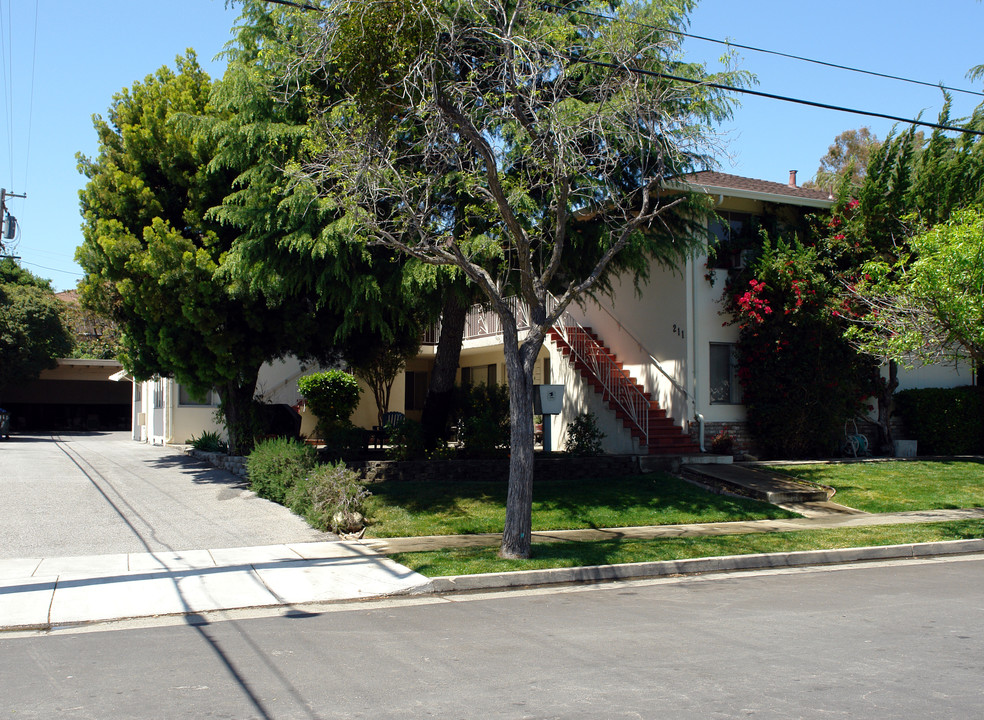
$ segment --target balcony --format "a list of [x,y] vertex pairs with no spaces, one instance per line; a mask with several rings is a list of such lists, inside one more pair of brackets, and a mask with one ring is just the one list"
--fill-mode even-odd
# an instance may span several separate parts
[[[484,306],[477,304],[471,307],[466,316],[465,326],[463,336],[464,341],[498,337],[502,335],[502,327],[501,320],[495,312]],[[522,331],[530,328],[529,312],[528,307],[517,298],[508,298],[507,303],[517,319],[518,329]],[[426,330],[421,345],[428,346],[437,345],[440,335],[441,328],[440,323],[436,323]]]

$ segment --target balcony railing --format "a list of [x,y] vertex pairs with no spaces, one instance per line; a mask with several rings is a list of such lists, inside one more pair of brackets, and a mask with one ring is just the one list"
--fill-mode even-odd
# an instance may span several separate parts
[[[466,316],[463,337],[465,341],[484,338],[496,337],[502,335],[502,327],[501,320],[495,312],[484,306],[476,304],[469,309]],[[525,303],[521,303],[516,297],[506,299],[507,303],[517,319],[517,329],[522,331],[530,328],[529,310]],[[441,326],[439,322],[433,325],[425,331],[422,341],[422,345],[436,345],[440,339]]]

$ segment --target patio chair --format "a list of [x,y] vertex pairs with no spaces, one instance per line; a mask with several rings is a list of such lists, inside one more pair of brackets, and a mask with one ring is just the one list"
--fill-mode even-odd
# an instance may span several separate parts
[[373,427],[372,433],[375,447],[379,447],[389,439],[392,428],[396,428],[402,423],[405,418],[405,414],[397,411],[392,411],[384,414],[382,418],[382,424]]

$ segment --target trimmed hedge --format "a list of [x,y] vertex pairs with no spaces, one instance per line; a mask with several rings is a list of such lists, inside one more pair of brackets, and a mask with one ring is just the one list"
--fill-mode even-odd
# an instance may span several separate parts
[[978,454],[984,451],[984,389],[975,387],[933,388],[904,390],[896,394],[896,408],[904,422],[909,435],[918,441],[920,455],[949,455]]

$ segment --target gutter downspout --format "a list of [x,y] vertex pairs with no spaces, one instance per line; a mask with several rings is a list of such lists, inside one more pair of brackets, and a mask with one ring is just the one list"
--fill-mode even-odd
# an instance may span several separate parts
[[699,448],[702,453],[706,453],[705,442],[705,418],[698,410],[698,374],[697,370],[698,362],[698,341],[697,296],[696,259],[691,257],[690,262],[691,271],[690,275],[691,313],[691,351],[692,355],[691,372],[691,395],[694,407],[694,413],[698,423],[698,432]]

